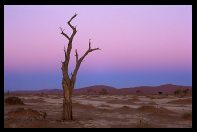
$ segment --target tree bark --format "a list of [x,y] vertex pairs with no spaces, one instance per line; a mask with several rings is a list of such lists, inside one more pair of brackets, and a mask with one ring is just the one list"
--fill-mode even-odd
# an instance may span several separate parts
[[63,94],[63,109],[62,116],[62,120],[73,120],[72,109],[72,95],[73,87],[69,86],[68,85],[65,80],[62,80]]
[[73,120],[72,109],[72,100],[68,100],[64,98],[63,99],[63,107],[62,120]]

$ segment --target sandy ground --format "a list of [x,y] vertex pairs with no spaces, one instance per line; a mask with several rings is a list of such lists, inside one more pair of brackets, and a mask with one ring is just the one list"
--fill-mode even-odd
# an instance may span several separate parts
[[[25,105],[10,105],[4,104],[4,127],[7,128],[26,127],[30,128],[34,127],[65,128],[115,128],[119,127],[124,128],[171,128],[185,128],[183,127],[192,128],[192,97],[190,96],[179,98],[174,96],[154,95],[146,95],[142,96],[136,95],[125,95],[127,96],[119,95],[79,95],[73,97],[73,113],[74,121],[61,122],[62,104],[62,97],[55,95],[48,95],[44,96],[36,95],[21,95],[20,98],[24,101]],[[29,120],[10,118],[8,112],[12,111],[18,108],[30,108],[38,111],[42,111],[47,113],[46,119],[42,120]]]

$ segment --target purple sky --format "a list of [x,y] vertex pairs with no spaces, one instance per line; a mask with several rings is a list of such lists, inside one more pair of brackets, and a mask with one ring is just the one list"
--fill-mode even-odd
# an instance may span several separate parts
[[[76,87],[81,87],[98,84],[103,84],[118,87],[125,87],[145,85],[158,85],[166,83],[170,83],[184,85],[192,85],[192,6],[188,5],[168,5],[164,6],[153,5],[155,6],[147,5],[111,5],[67,6],[54,6],[50,5],[46,6],[32,5],[5,5],[4,9],[4,77],[5,89],[32,89],[55,88],[61,88],[61,62],[64,58],[63,46],[67,45],[67,41],[60,33],[59,26],[63,27],[68,34],[72,34],[67,22],[75,12],[79,15],[72,21],[73,25],[77,25],[78,30],[73,43],[73,50],[77,48],[80,56],[85,52],[88,47],[88,39],[91,38],[92,42],[92,47],[98,47],[102,49],[101,51],[96,51],[87,56],[81,66],[76,83]],[[72,70],[75,64],[74,52],[72,52],[72,57],[70,69]]]

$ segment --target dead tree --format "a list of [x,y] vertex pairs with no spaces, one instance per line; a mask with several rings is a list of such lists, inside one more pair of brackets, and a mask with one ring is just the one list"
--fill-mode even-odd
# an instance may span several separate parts
[[72,29],[72,33],[71,36],[67,35],[61,27],[60,26],[61,33],[68,41],[67,50],[64,46],[64,51],[65,59],[62,63],[62,68],[61,66],[63,76],[62,80],[63,96],[63,107],[62,120],[71,120],[73,119],[72,112],[72,100],[73,90],[75,86],[76,79],[78,71],[80,67],[81,63],[84,59],[89,53],[94,51],[97,50],[101,50],[98,48],[91,48],[91,43],[89,38],[89,46],[86,52],[80,57],[79,56],[77,50],[75,50],[76,65],[75,66],[73,73],[72,72],[70,77],[68,72],[69,72],[68,68],[69,66],[70,56],[72,48],[73,39],[77,32],[76,26],[74,27],[71,23],[71,21],[77,16],[76,12],[75,15],[71,17],[69,21],[67,23],[70,27]]

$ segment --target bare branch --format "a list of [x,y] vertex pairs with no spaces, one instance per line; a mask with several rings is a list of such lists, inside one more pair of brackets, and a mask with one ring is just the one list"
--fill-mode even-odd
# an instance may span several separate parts
[[77,48],[75,51],[76,55],[75,53],[76,59],[76,64],[78,61],[78,57]]
[[74,19],[77,15],[75,12],[75,15],[72,17],[71,18],[68,22],[71,22],[73,18]]
[[88,55],[88,53],[89,53],[96,50],[100,50],[101,49],[97,48],[92,49],[91,47],[91,43],[90,40],[92,39],[89,39],[89,47],[87,51],[85,53],[79,60],[81,59],[81,61],[86,57],[84,56]]
[[66,61],[67,59],[67,54],[65,46],[64,46],[65,58]]
[[92,39],[89,39],[89,49],[85,52],[91,52],[95,50],[102,50],[98,48],[91,49],[93,48],[91,48],[91,44],[90,40]]
[[[72,50],[72,42],[75,35],[77,31],[76,32],[76,27],[75,27],[71,25],[71,21],[77,16],[76,12],[75,15],[72,17],[71,18],[68,22],[68,25],[71,27],[73,31],[70,37],[65,33],[64,34],[64,30],[60,27],[61,33],[63,35],[69,40],[67,48],[67,50],[65,50],[65,49],[64,47],[65,57],[65,71],[68,72],[68,66],[69,68],[68,64],[69,65],[71,50]],[[67,73],[66,76],[68,76]]]
[[98,48],[91,49],[91,43],[89,38],[89,48],[88,49],[80,59],[78,59],[78,54],[76,49],[75,53],[76,51],[76,64],[73,74],[71,78],[72,81],[75,82],[76,76],[82,61],[83,61],[86,56],[91,52],[95,51],[96,50],[101,50]]
[[74,31],[75,30],[76,32],[76,25],[75,28],[72,24],[71,26],[71,21],[77,16],[76,12],[75,15],[72,17],[71,18],[68,22],[68,24],[73,30]]
[[64,32],[65,29],[62,29],[60,26],[61,34],[63,35],[69,40],[70,40],[69,36],[65,33]]
[[77,16],[76,12],[75,15],[72,17],[71,18],[68,22],[68,24],[72,29],[73,30],[72,34],[69,39],[67,50],[67,61],[66,66],[67,64],[67,68],[68,70],[68,66],[70,58],[70,54],[72,49],[72,45],[73,39],[75,35],[77,32],[76,27],[75,27],[71,25],[71,21]]
[[95,49],[90,49],[89,52],[91,52],[95,50],[102,50],[99,48],[93,48]]
[[62,29],[60,26],[60,29],[62,32],[66,29]]
[[90,40],[92,39],[89,39],[89,51],[91,48],[91,43]]

